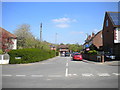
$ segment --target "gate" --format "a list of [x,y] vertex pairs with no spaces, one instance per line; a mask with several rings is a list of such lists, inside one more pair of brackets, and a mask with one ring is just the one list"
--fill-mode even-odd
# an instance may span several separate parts
[[0,56],[0,64],[9,64],[9,60],[10,58],[9,54],[3,54],[1,55]]

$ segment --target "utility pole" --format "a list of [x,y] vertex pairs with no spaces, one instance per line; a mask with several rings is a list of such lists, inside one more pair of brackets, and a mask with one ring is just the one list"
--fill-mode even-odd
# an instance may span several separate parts
[[40,25],[40,40],[42,43],[42,22]]
[[[55,44],[57,44],[57,32],[55,35]],[[55,47],[56,49],[55,48],[55,57],[56,55],[56,50],[57,49],[55,45]]]
[[56,32],[55,37],[55,44],[57,44],[57,36],[58,34]]

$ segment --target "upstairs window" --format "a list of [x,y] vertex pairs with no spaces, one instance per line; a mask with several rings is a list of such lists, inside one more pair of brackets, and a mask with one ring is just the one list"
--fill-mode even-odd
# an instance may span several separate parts
[[108,20],[106,20],[106,27],[108,27]]

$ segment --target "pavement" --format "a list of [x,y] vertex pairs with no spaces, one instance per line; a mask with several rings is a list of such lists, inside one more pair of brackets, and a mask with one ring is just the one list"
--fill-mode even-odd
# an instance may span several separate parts
[[17,64],[3,65],[2,68],[2,88],[118,88],[118,77],[120,74],[118,71],[118,67],[120,66],[112,66],[104,63],[105,64],[98,64],[98,62],[91,62],[86,60],[80,61],[74,61],[70,58],[72,57],[58,57],[60,56],[43,61],[34,63],[24,64]]
[[96,62],[88,60],[83,59],[84,62],[94,64],[105,64],[115,66],[120,66],[120,60],[109,61],[101,62]]

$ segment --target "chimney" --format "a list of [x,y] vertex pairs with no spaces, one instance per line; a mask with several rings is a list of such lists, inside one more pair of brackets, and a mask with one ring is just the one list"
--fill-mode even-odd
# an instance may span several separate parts
[[93,33],[92,31],[92,37],[96,36],[95,35],[94,31]]

